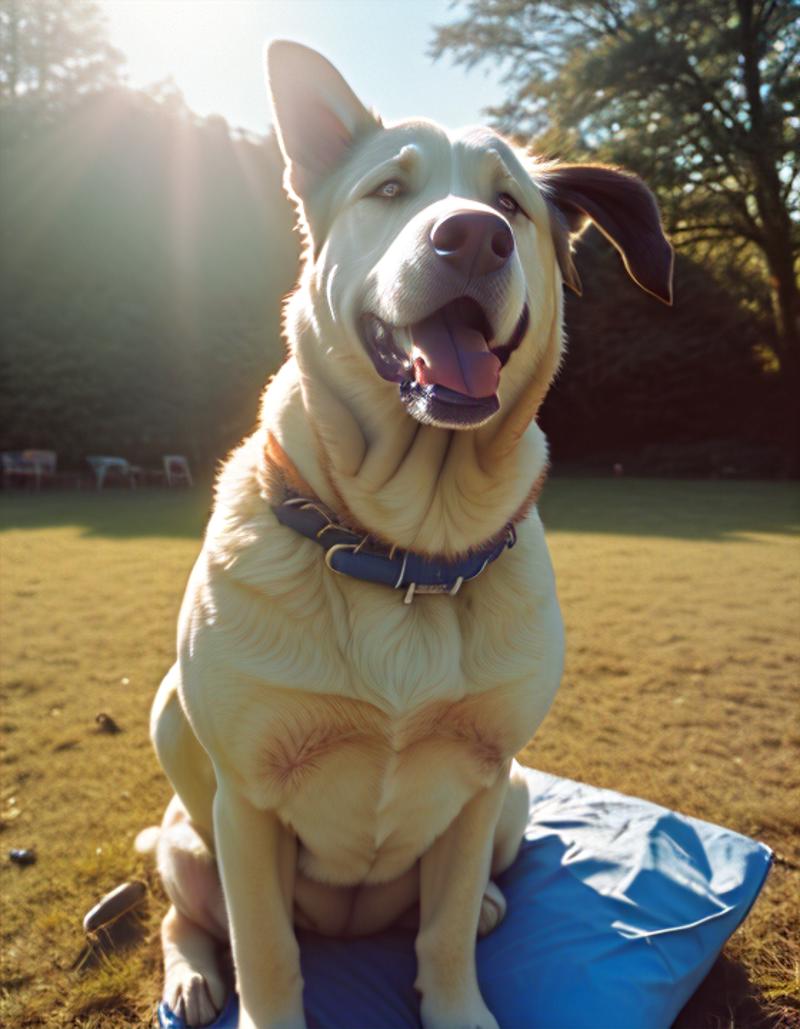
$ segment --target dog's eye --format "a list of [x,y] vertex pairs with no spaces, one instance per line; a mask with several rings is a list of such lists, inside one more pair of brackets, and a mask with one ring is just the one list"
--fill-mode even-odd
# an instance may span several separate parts
[[496,202],[497,206],[502,210],[510,214],[513,214],[521,210],[518,204],[510,194],[504,192],[497,195]]
[[372,195],[378,197],[390,199],[398,197],[402,192],[402,185],[396,180],[388,180],[382,184],[374,191]]

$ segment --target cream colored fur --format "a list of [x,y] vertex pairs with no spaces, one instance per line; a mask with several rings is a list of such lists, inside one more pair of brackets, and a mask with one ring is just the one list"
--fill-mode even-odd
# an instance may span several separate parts
[[[287,307],[288,358],[264,394],[259,427],[229,458],[218,480],[215,508],[180,611],[178,659],[154,701],[152,732],[159,758],[176,791],[158,843],[159,867],[173,905],[164,924],[166,998],[195,1024],[211,1019],[225,991],[212,940],[230,936],[241,999],[241,1027],[299,1029],[304,1023],[295,923],[338,934],[374,932],[419,906],[418,977],[424,1029],[497,1029],[477,987],[474,956],[476,931],[491,929],[504,914],[504,901],[489,878],[514,860],[527,816],[527,793],[512,761],[545,717],[562,674],[563,637],[550,560],[536,509],[518,525],[519,543],[455,596],[419,596],[408,606],[397,591],[331,573],[318,546],[278,523],[271,509],[279,482],[267,456],[270,434],[321,499],[385,541],[429,553],[458,554],[491,538],[519,511],[546,465],[546,443],[533,418],[558,364],[561,347],[561,282],[546,205],[520,154],[488,129],[454,135],[420,121],[367,131],[311,198],[314,168],[297,168],[277,109],[292,187],[298,196],[310,239],[302,278]],[[530,330],[501,373],[500,411],[479,429],[461,431],[420,424],[399,404],[397,387],[377,376],[355,331],[358,314],[368,308],[396,324],[407,324],[431,306],[425,240],[433,219],[455,206],[487,209],[498,190],[513,190],[528,213],[513,224],[517,253],[495,309],[497,338],[510,335],[526,301],[531,311]],[[362,191],[402,172],[415,182],[414,200],[361,203]],[[332,79],[340,118],[355,125],[368,117]]]

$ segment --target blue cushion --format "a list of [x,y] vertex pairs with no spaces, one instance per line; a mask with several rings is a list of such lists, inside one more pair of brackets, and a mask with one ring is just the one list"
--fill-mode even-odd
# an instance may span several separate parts
[[[482,995],[503,1029],[658,1029],[671,1023],[707,973],[724,944],[745,917],[764,883],[773,856],[766,846],[718,826],[675,813],[651,803],[528,769],[532,799],[529,824],[518,860],[498,881],[508,900],[508,914],[498,929],[477,943],[477,964]],[[419,1000],[413,986],[415,976],[414,933],[395,929],[367,939],[335,940],[300,931],[306,1012],[310,1029],[410,1029],[419,1027]],[[232,997],[213,1029],[235,1029],[237,1005]],[[162,1028],[177,1029],[183,1025],[163,1003],[158,1011]]]

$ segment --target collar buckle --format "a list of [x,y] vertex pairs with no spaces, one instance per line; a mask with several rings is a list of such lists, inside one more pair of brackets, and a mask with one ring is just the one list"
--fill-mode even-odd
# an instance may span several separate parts
[[463,575],[459,575],[451,587],[445,584],[425,585],[419,585],[414,582],[410,583],[404,596],[404,604],[411,605],[416,594],[436,594],[454,596],[458,593],[465,579]]
[[513,524],[508,524],[503,535],[474,552],[456,560],[448,560],[425,557],[394,545],[390,548],[369,546],[369,533],[357,532],[337,522],[336,515],[315,498],[291,496],[273,508],[279,522],[323,547],[325,565],[331,572],[404,591],[403,603],[410,606],[416,595],[435,595],[456,596],[465,582],[477,577],[506,550],[516,544],[516,533]]

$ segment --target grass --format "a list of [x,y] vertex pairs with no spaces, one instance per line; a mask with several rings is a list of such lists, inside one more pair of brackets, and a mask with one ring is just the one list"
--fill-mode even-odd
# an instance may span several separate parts
[[[800,623],[800,550],[794,535],[800,522],[800,497],[792,484],[578,479],[555,479],[548,486],[542,503],[568,632],[568,659],[564,683],[551,714],[522,757],[539,768],[642,796],[757,837],[775,849],[778,858],[761,898],[678,1023],[702,1028],[800,1026],[800,810],[800,733],[797,716],[797,627]],[[3,847],[35,846],[39,862],[25,869],[0,861],[2,901],[2,987],[0,1023],[10,1026],[128,1027],[149,1025],[161,978],[157,928],[165,901],[151,870],[131,849],[135,833],[158,818],[170,792],[152,754],[147,735],[148,710],[155,687],[172,659],[177,611],[208,508],[208,490],[183,493],[19,494],[2,498],[2,691],[0,813]],[[85,961],[81,917],[101,894],[132,875],[147,879],[151,887],[136,946]],[[98,731],[94,718],[100,711],[110,714],[124,730],[115,736]]]

